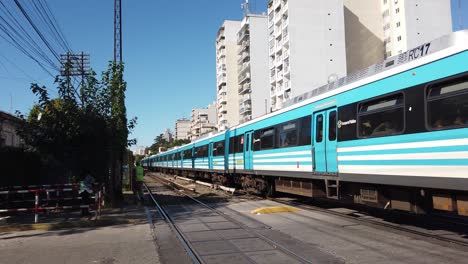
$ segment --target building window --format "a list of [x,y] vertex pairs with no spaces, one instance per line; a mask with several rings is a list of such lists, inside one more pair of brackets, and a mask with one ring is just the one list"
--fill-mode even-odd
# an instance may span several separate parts
[[400,9],[398,8],[396,8],[395,13],[399,13],[400,11]]
[[468,127],[468,77],[463,78],[429,86],[426,91],[427,105],[426,121],[429,129],[437,130],[451,128]]
[[400,27],[401,23],[399,22],[397,22],[396,25],[396,27]]
[[400,36],[398,36],[397,39],[399,41],[401,41],[402,37]]
[[360,104],[358,106],[358,136],[362,138],[394,135],[403,132],[404,126],[404,97],[402,93],[395,94]]
[[383,3],[384,5],[387,4],[387,0],[383,0]]

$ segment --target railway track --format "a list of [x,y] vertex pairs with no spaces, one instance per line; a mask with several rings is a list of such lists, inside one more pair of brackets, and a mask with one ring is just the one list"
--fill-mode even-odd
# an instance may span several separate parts
[[[232,263],[258,263],[258,254],[265,254],[266,258],[271,258],[270,263],[312,263],[311,261],[294,252],[287,247],[263,235],[255,229],[248,227],[229,216],[194,197],[186,192],[180,192],[181,185],[174,186],[168,181],[157,176],[150,176],[155,182],[144,185],[150,198],[166,222],[168,223],[194,263],[217,263],[216,254],[225,258],[226,250],[235,255],[237,259]],[[208,253],[204,244],[198,240],[193,238],[195,233],[198,236],[203,235],[202,232],[210,232],[209,236],[213,237],[213,232],[221,234],[221,239],[216,241],[212,245],[219,243],[218,246],[223,244],[232,246],[231,250],[221,247],[217,250],[211,248]],[[180,199],[175,202],[173,198],[167,205],[153,192],[154,183],[170,188],[174,191],[174,196]],[[194,232],[187,231],[187,230],[194,230],[182,223],[187,221],[204,223],[209,227],[211,226],[210,230],[201,229]],[[174,207],[197,207],[198,209],[191,211],[195,214],[187,219],[185,210],[182,212],[174,209]],[[212,219],[216,218],[216,222],[204,222],[203,218],[208,218]],[[226,231],[232,232],[231,237],[222,235]],[[197,211],[201,208],[203,215],[199,217]],[[185,215],[181,222],[177,215]],[[264,262],[264,258],[259,262]]]
[[[462,220],[439,215],[429,216],[418,216],[397,212],[381,212],[375,217],[364,211],[352,209],[342,212],[332,209],[339,207],[343,208],[345,205],[327,201],[325,206],[313,205],[306,201],[307,199],[286,200],[281,198],[270,198],[268,199],[288,206],[293,206],[305,210],[320,212],[329,215],[341,217],[359,224],[382,228],[386,230],[403,232],[421,237],[452,244],[465,247],[468,247],[468,223]],[[401,223],[383,221],[383,219],[410,219]],[[446,231],[441,234],[435,234],[433,230],[443,230],[448,229],[453,230],[447,235]],[[185,188],[179,184],[177,188]],[[331,209],[326,208],[331,204]],[[188,188],[187,191],[194,191]],[[422,228],[413,225],[423,226]],[[406,225],[405,222],[411,222]]]
[[[369,225],[382,227],[388,230],[392,230],[404,232],[423,237],[458,245],[461,246],[468,247],[468,239],[462,238],[452,238],[417,230],[415,228],[407,227],[403,225],[384,222],[379,218],[369,216],[369,215],[358,212],[344,213],[308,204],[302,202],[281,200],[283,199],[270,198],[274,201],[285,205],[292,206],[305,210],[311,210],[348,219],[354,222]],[[464,227],[466,233],[468,230],[468,225],[465,223],[459,222],[452,219],[443,219],[441,216],[436,224],[451,225],[458,225],[461,231]],[[399,215],[403,217],[409,217],[408,215],[404,214]],[[393,215],[394,219],[398,215]],[[427,227],[428,223],[425,224]],[[393,212],[395,214],[399,214],[397,213]]]

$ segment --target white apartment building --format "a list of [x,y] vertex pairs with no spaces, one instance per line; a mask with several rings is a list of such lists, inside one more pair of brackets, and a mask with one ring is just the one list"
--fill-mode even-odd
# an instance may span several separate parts
[[5,112],[1,111],[0,112],[0,147],[6,146],[13,147],[21,147],[23,143],[16,130],[19,125],[21,120],[15,116]]
[[267,27],[268,23],[267,16],[247,13],[241,23],[241,28],[238,33],[238,37],[237,41],[238,47],[238,75],[239,107],[239,123],[246,122],[254,118],[267,114],[270,107],[269,80],[268,55],[268,47],[266,44],[268,40],[268,34]]
[[450,0],[380,0],[382,3],[382,10],[384,33],[384,40],[386,57],[393,56],[430,41],[452,32],[452,21]]
[[167,128],[164,133],[163,135],[163,139],[164,139],[168,142],[172,142],[173,140],[173,135],[170,129],[168,128]]
[[387,57],[396,55],[401,53],[449,33],[452,31],[452,26],[450,0],[344,0],[344,10],[346,41],[346,58],[348,75],[355,72],[382,61]]
[[239,103],[238,81],[237,58],[237,34],[241,25],[241,21],[232,21],[226,20],[218,31],[216,41],[216,62],[217,84],[217,99],[216,103],[217,113],[217,126],[219,130],[225,130],[227,127],[237,125],[239,122]]
[[138,148],[137,146],[133,153],[135,155],[139,155],[144,156],[145,154],[145,152],[146,148],[142,146],[138,146]]
[[191,116],[191,138],[192,140],[204,134],[217,130],[216,126],[217,122],[217,107],[215,101],[206,108],[200,109],[193,109]]
[[175,139],[177,140],[190,139],[191,131],[191,121],[187,119],[183,118],[184,119],[180,119],[176,120],[175,127]]
[[273,111],[281,108],[283,103],[290,98],[302,94],[327,83],[330,76],[342,77],[346,75],[345,33],[344,29],[343,0],[269,0],[268,7],[269,64],[271,107]]

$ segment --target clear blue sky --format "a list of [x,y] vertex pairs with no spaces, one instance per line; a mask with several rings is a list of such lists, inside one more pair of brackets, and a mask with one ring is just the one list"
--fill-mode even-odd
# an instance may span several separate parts
[[[243,0],[123,0],[123,57],[126,64],[125,78],[128,84],[126,104],[129,117],[138,116],[138,124],[132,136],[137,138],[138,145],[149,146],[155,137],[167,128],[173,129],[175,120],[182,117],[190,118],[191,108],[205,107],[216,98],[215,41],[217,30],[224,20],[241,20],[243,15],[240,6]],[[83,51],[91,54],[91,66],[98,72],[106,70],[107,62],[113,58],[113,0],[83,0],[77,1],[47,0],[52,10],[74,51]],[[0,38],[0,110],[8,112],[18,110],[27,113],[36,100],[29,88],[31,82],[37,82],[53,90],[52,78],[41,70],[38,66]],[[453,30],[459,30],[458,0],[452,0]],[[253,11],[258,13],[265,12],[267,0],[252,0]],[[468,29],[468,0],[462,0],[463,27]],[[12,9],[13,0],[3,1]]]

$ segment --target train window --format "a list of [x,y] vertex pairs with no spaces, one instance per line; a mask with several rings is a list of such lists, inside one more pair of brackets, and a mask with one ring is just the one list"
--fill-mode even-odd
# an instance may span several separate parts
[[427,116],[426,118],[428,126],[432,130],[439,130],[451,128],[468,127],[468,82],[465,77],[463,80],[453,80],[430,86],[426,89],[427,105]]
[[192,150],[190,149],[186,150],[183,152],[183,158],[186,159],[190,159],[192,156]]
[[253,135],[253,140],[252,138],[253,144],[253,150],[256,151],[260,150],[261,149],[261,145],[260,141],[261,143],[260,135],[261,137],[261,132],[260,130],[256,130]]
[[336,140],[337,133],[336,135],[337,127],[337,112],[335,111],[333,111],[329,113],[329,131],[328,136],[330,141],[332,141]]
[[301,118],[301,128],[299,134],[300,132],[300,141],[299,145],[310,145],[311,143],[311,116],[308,116]]
[[289,147],[294,146],[296,146],[298,142],[297,129],[297,122],[295,121],[290,121],[292,122],[287,122],[282,124],[278,126],[279,133],[278,134],[278,142],[279,148]]
[[224,156],[224,141],[218,141],[213,144],[214,148],[213,149],[213,155],[216,156]]
[[241,153],[243,152],[244,136],[242,135],[240,135],[236,137],[235,142],[235,153]]
[[208,155],[208,145],[205,145],[200,147],[199,146],[196,157],[200,158],[205,157],[209,156]]
[[268,128],[263,130],[262,130],[260,138],[261,146],[260,146],[262,150],[265,149],[272,149],[274,148],[275,130],[274,128]]
[[386,136],[402,133],[404,129],[404,95],[401,93],[395,94],[374,100],[358,104],[358,137],[364,138]]
[[235,152],[235,137],[231,137],[229,140],[229,154],[234,154]]
[[319,115],[317,115],[316,120],[316,138],[316,142],[318,143],[322,142],[323,138],[323,115],[321,114]]

